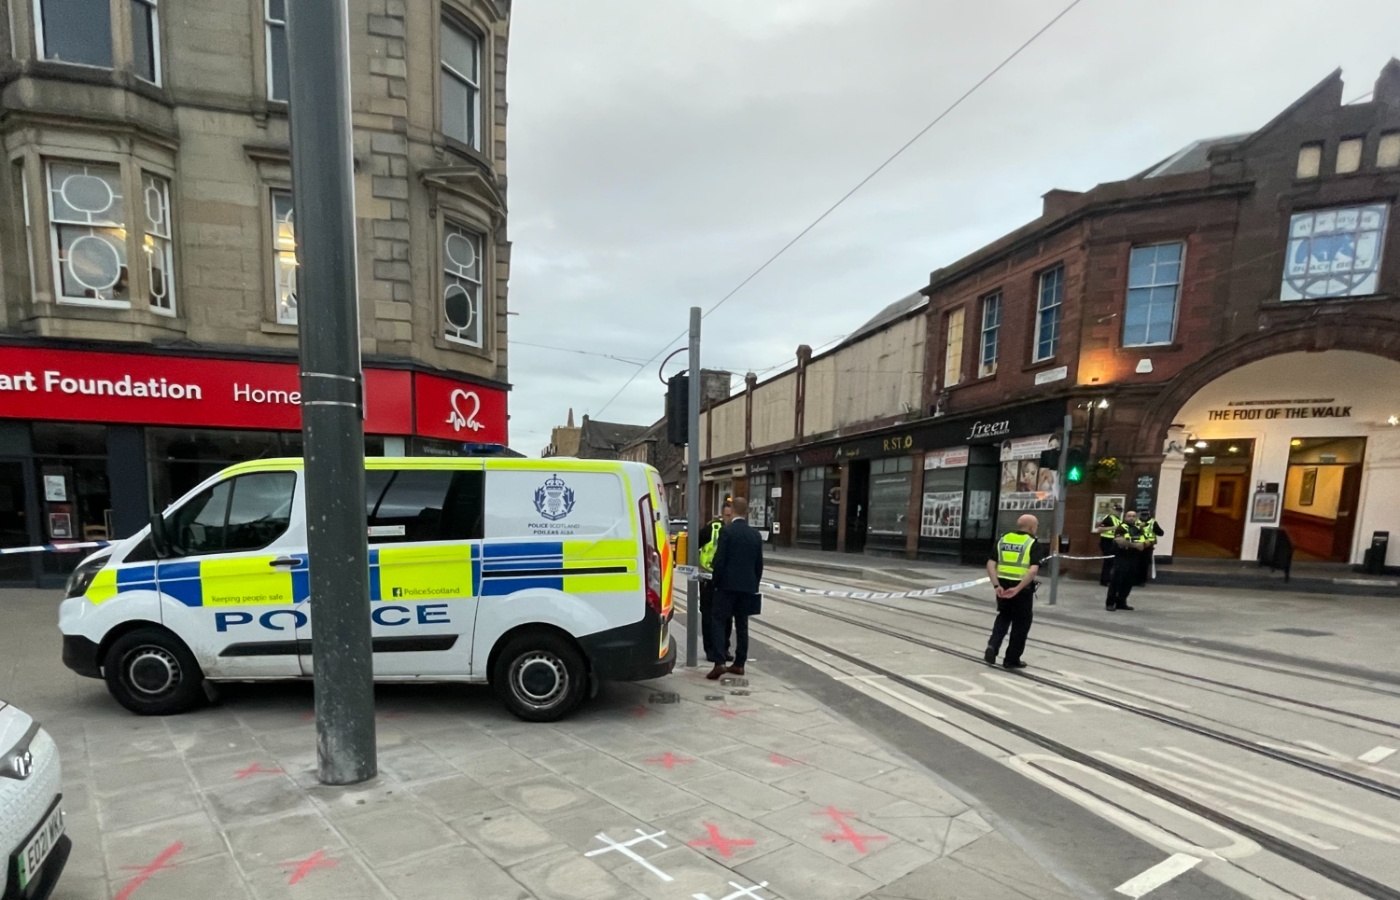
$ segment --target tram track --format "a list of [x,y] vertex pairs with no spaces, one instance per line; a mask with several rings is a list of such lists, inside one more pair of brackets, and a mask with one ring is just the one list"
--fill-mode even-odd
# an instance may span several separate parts
[[[1059,757],[1109,777],[1250,840],[1279,857],[1364,896],[1381,900],[1400,900],[1400,889],[1325,857],[1244,820],[1088,752],[1076,748],[1005,716],[989,711],[956,695],[790,628],[757,619],[752,625],[759,634],[779,635],[788,642],[809,647],[978,720]],[[1017,672],[1024,677],[1187,731],[1392,799],[1400,799],[1400,790],[1290,754],[1258,745],[1222,732],[1066,685],[1044,677]],[[888,628],[784,598],[781,604],[983,665],[979,657],[920,638],[913,638]]]

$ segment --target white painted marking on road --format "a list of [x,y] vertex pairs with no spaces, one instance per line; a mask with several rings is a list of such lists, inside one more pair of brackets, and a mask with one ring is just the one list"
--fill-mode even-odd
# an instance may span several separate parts
[[1015,692],[1036,701],[1046,703],[1058,712],[1067,713],[1074,711],[1068,707],[1077,706],[1085,706],[1112,711],[1113,707],[1105,703],[1066,692],[1055,687],[1028,681],[1018,677],[988,673],[984,673],[984,677],[996,683],[1003,689]]
[[[1259,845],[1250,839],[1112,776],[1077,762],[1046,754],[1025,754],[1008,758],[1008,764],[1032,779],[1147,840],[1167,849],[1203,857],[1236,860],[1255,855],[1260,851]],[[1159,826],[1145,816],[1122,805],[1103,799],[1103,789],[1083,787],[1092,778],[1145,805],[1155,806],[1195,827],[1221,835],[1229,842],[1218,848],[1203,847],[1180,836],[1182,828]],[[1051,766],[1064,770],[1064,773],[1052,771]],[[1070,774],[1078,777],[1071,781]]]
[[869,678],[859,679],[869,688],[880,691],[921,712],[931,717],[939,719],[947,719],[946,715],[919,701],[905,695],[882,683],[877,683],[877,679],[883,679],[885,676],[874,676]]
[[1053,715],[1057,709],[1046,702],[990,692],[981,685],[965,679],[953,676],[935,675],[923,677],[919,680],[955,697],[999,716],[1006,716],[1011,712],[989,701],[993,698],[1007,704],[1013,704],[1029,711],[1043,715]]
[[1182,853],[1176,853],[1162,862],[1148,869],[1117,887],[1116,892],[1137,900],[1171,880],[1190,870],[1200,863],[1201,859]]
[[1119,684],[1110,683],[1093,677],[1063,670],[1058,673],[1070,681],[1092,684],[1105,688],[1110,694],[1127,694],[1159,704],[1181,710],[1191,710],[1189,705],[1131,689]]
[[1374,765],[1380,763],[1396,753],[1398,749],[1382,746],[1378,746],[1359,756],[1358,759],[1363,762]]
[[869,675],[859,675],[853,674],[849,675],[836,676],[834,680],[843,682],[862,681],[867,683],[873,680],[885,678],[883,674]]

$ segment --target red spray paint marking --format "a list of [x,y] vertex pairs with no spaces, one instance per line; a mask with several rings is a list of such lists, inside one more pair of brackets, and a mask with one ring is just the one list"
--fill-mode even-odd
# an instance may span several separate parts
[[169,861],[184,849],[183,843],[178,841],[166,847],[151,863],[144,866],[129,866],[124,868],[134,870],[138,873],[120,889],[114,900],[128,900],[136,890],[148,881],[157,872],[173,867]]
[[693,759],[682,756],[677,756],[669,750],[664,755],[645,759],[646,763],[660,766],[668,770],[673,770],[677,765],[694,763]]
[[301,881],[314,870],[334,868],[338,865],[338,861],[327,856],[323,850],[318,850],[306,859],[283,862],[280,866],[293,868],[288,883],[290,885],[295,885]]
[[755,840],[744,838],[727,838],[723,836],[718,827],[713,824],[706,822],[704,825],[708,832],[707,837],[690,841],[688,845],[695,848],[704,847],[711,847],[723,858],[728,859],[732,857],[735,848],[755,846]]
[[759,711],[756,709],[738,709],[727,707],[720,707],[713,710],[720,716],[727,719],[735,719],[744,714],[754,714]]
[[282,768],[263,768],[260,762],[255,762],[245,768],[237,771],[234,777],[238,780],[245,780],[253,775],[266,774],[283,774]]
[[651,711],[650,708],[643,704],[639,704],[632,707],[629,710],[630,715],[635,718],[643,718],[649,715]]
[[769,759],[770,762],[781,767],[788,767],[806,765],[802,761],[777,753],[771,753]]
[[853,830],[846,819],[855,813],[838,811],[834,806],[828,806],[821,814],[830,817],[841,829],[840,833],[823,835],[824,839],[834,843],[844,841],[850,842],[855,850],[863,855],[869,852],[867,842],[888,840],[887,835],[873,835],[861,834]]

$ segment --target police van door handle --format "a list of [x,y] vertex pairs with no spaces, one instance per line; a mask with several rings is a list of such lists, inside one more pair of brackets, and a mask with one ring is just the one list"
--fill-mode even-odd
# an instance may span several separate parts
[[273,567],[284,568],[289,568],[297,566],[300,562],[297,558],[283,556],[270,560],[269,565]]

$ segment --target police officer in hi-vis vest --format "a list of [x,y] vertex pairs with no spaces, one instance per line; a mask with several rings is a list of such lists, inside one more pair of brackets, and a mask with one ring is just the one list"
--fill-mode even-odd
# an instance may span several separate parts
[[1100,540],[1100,554],[1105,557],[1102,562],[1100,581],[1101,586],[1107,587],[1110,581],[1115,550],[1114,535],[1118,527],[1124,521],[1119,517],[1123,510],[1120,504],[1114,504],[1112,511],[1096,524],[1093,533],[1098,535]]
[[1017,530],[1003,535],[995,547],[994,554],[987,564],[988,575],[996,586],[997,615],[983,659],[994,666],[1003,640],[1010,630],[1010,637],[1003,663],[1006,669],[1025,668],[1021,658],[1033,618],[1033,600],[1039,567],[1046,554],[1035,539],[1039,521],[1034,515],[1026,514],[1017,519]]
[[1115,545],[1115,555],[1110,583],[1105,602],[1106,611],[1131,611],[1135,609],[1126,602],[1143,568],[1143,555],[1149,545],[1135,511],[1130,510],[1113,533]]
[[[712,572],[714,559],[718,548],[718,540],[722,528],[730,522],[734,514],[730,504],[727,500],[722,508],[721,517],[711,520],[702,530],[703,540],[699,550],[700,567],[706,572]],[[701,631],[704,651],[709,659],[711,647],[711,630],[710,623],[714,602],[714,589],[713,580],[703,578],[700,582],[699,596],[701,619]],[[726,660],[732,660],[733,656],[728,649],[732,633],[727,629],[724,635]]]

